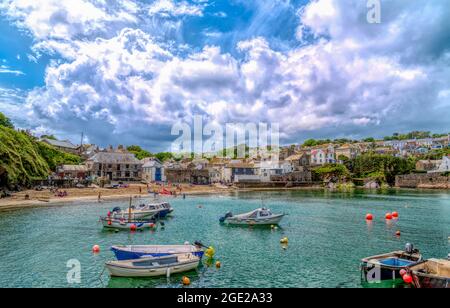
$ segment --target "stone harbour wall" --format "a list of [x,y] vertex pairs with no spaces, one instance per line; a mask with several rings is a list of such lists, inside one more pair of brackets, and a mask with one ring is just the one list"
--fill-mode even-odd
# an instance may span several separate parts
[[396,187],[405,188],[422,188],[443,189],[450,189],[450,176],[444,176],[439,173],[428,173],[426,174],[412,174],[396,176]]

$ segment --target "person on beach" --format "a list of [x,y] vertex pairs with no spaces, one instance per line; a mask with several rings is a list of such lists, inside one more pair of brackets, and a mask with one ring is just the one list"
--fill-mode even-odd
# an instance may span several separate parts
[[99,192],[98,195],[98,202],[101,202],[101,192]]

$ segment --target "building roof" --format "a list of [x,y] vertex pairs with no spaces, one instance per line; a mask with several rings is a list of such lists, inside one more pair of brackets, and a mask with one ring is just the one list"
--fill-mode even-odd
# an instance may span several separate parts
[[145,160],[141,160],[141,163],[143,163],[143,168],[160,167],[162,167],[163,166],[161,162],[157,159],[155,158],[156,159],[147,160],[146,162],[142,162]]
[[252,169],[258,168],[252,164],[246,163],[231,163],[226,165],[227,168],[254,168]]
[[292,155],[286,158],[285,160],[288,161],[300,160],[305,154],[306,153],[300,153],[302,154],[298,154]]
[[142,164],[135,156],[135,155],[131,153],[115,152],[98,152],[89,159],[89,161],[93,161],[95,163],[103,163],[116,164],[121,163],[121,164],[125,163],[136,164]]
[[68,172],[73,171],[84,172],[88,171],[87,166],[85,165],[62,165],[58,167],[59,172]]
[[45,138],[41,140],[53,146],[58,147],[72,149],[76,149],[79,147],[69,142],[71,141],[65,140],[61,141],[59,140],[47,139]]

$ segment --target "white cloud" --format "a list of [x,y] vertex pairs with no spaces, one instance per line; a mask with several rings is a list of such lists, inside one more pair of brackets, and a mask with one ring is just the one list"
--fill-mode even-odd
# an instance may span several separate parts
[[167,17],[172,16],[182,16],[186,15],[195,16],[203,16],[203,11],[206,4],[190,4],[186,1],[162,0],[157,0],[151,4],[148,10],[148,13],[150,16],[155,15],[159,15]]
[[13,74],[17,76],[21,75],[25,75],[22,71],[18,70],[12,69],[9,67],[5,65],[0,65],[0,74]]
[[[450,80],[449,43],[441,40],[446,35],[439,25],[450,18],[450,9],[439,5],[440,13],[429,9],[422,0],[411,6],[394,5],[390,13],[382,18],[383,24],[375,26],[365,23],[366,7],[359,1],[350,1],[354,6],[331,0],[317,0],[300,10],[299,38],[304,41],[310,33],[316,38],[313,42],[285,52],[275,51],[266,38],[259,37],[239,42],[236,47],[242,58],[237,58],[214,46],[206,46],[200,51],[180,57],[156,41],[154,36],[143,30],[126,28],[116,31],[117,25],[109,20],[118,14],[104,8],[87,14],[81,28],[71,23],[63,23],[68,29],[43,31],[51,19],[40,17],[43,25],[30,21],[31,12],[19,18],[41,39],[34,47],[36,51],[48,53],[55,52],[66,61],[52,63],[47,69],[44,87],[36,89],[29,94],[27,100],[28,116],[37,125],[69,133],[83,129],[93,142],[104,144],[127,140],[127,142],[159,147],[169,138],[171,124],[181,119],[189,121],[194,114],[201,114],[218,123],[267,121],[280,123],[281,134],[291,141],[304,134],[365,135],[377,129],[385,131],[410,128],[415,125],[426,127],[448,127],[449,108],[446,80]],[[159,1],[154,4],[152,14],[195,15],[196,11],[183,7],[184,2]],[[410,14],[418,18],[422,26],[416,25],[414,38],[405,27],[412,28],[412,23],[404,18]],[[101,23],[106,27],[101,30],[112,34],[95,40],[90,36]],[[69,36],[70,40],[52,39],[60,33]],[[131,11],[126,6],[118,10]]]

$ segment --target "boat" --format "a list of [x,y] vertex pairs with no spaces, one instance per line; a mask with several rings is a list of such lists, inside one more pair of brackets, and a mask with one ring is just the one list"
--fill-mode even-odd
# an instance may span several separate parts
[[116,277],[147,277],[166,276],[170,276],[171,274],[180,273],[192,270],[198,267],[200,260],[200,258],[191,253],[186,253],[188,254],[173,255],[158,257],[150,257],[132,260],[114,261],[110,261],[105,263],[106,268],[109,270],[111,276]]
[[160,218],[164,218],[169,214],[173,212],[173,209],[168,202],[161,202],[159,203],[141,204],[137,206],[131,206],[128,210],[123,210],[118,207],[114,208],[111,212],[112,217],[116,218],[120,218],[131,219],[137,219]]
[[118,219],[110,217],[100,217],[100,221],[101,221],[104,228],[114,229],[131,230],[141,230],[149,228],[154,228],[156,225],[156,220],[154,219],[140,220],[127,220],[123,218]]
[[403,269],[405,270],[410,267],[422,261],[423,260],[422,256],[418,250],[414,248],[412,244],[406,243],[404,251],[397,251],[368,257],[361,260],[361,271],[362,279],[367,282],[378,282],[384,280],[392,280],[401,279],[400,271]]
[[220,222],[222,223],[234,225],[275,225],[279,224],[281,220],[286,214],[273,214],[270,209],[263,208],[259,208],[254,210],[250,212],[237,215],[233,215],[230,211],[224,216],[220,218]]
[[450,260],[440,259],[429,259],[410,267],[408,271],[412,277],[412,283],[415,288],[450,288]]
[[118,260],[127,260],[143,258],[148,257],[158,257],[176,254],[191,253],[197,256],[201,259],[204,255],[204,251],[201,243],[196,242],[194,246],[189,244],[185,245],[142,245],[112,246],[111,249],[115,255]]

